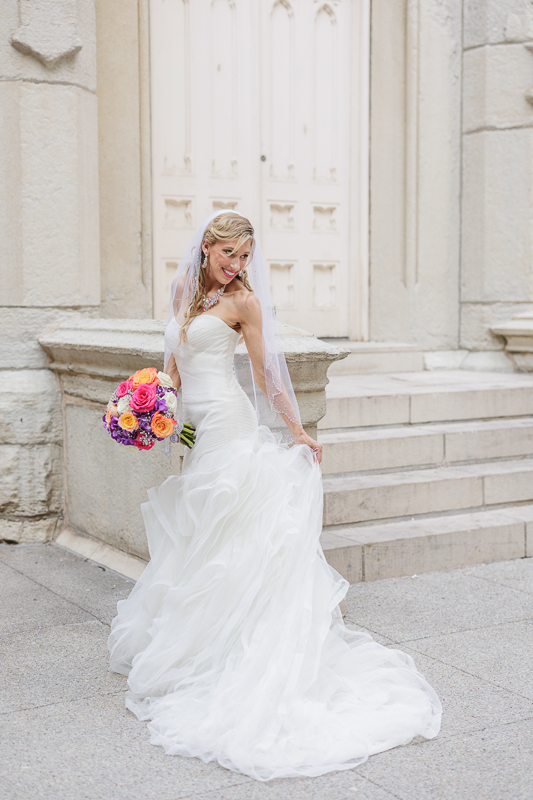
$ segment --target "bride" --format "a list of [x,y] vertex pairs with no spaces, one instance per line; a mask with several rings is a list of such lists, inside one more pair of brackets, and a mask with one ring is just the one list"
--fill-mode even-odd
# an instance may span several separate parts
[[[317,776],[330,771],[354,768],[373,754],[407,743],[418,734],[431,739],[440,731],[441,702],[408,655],[379,645],[366,633],[346,629],[338,606],[349,584],[326,563],[319,541],[322,523],[321,446],[304,432],[283,354],[277,343],[265,267],[251,222],[235,212],[225,210],[209,217],[197,232],[180,263],[171,290],[169,320],[165,335],[165,368],[181,392],[182,418],[196,427],[196,445],[185,455],[182,472],[149,491],[149,501],[142,506],[151,559],[128,599],[119,603],[109,639],[112,670],[129,676],[126,705],[140,720],[148,720],[152,743],[162,746],[168,754],[198,757],[263,781],[287,776]],[[235,349],[242,337],[250,358],[234,359]]]

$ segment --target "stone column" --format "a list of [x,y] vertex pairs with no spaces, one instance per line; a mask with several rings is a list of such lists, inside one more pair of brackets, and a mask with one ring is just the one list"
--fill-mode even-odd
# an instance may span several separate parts
[[[463,73],[463,137],[461,305],[461,347],[471,350],[486,351],[502,350],[504,340],[493,330],[518,312],[533,310],[533,148],[533,9],[529,0],[464,0]],[[493,353],[494,365],[505,357],[500,353]]]
[[3,0],[0,6],[0,186],[0,306],[0,539],[15,541],[48,540],[54,533],[62,508],[62,426],[60,410],[61,393],[56,378],[46,367],[46,358],[36,336],[66,317],[96,313],[100,300],[99,269],[98,192],[95,31],[94,0]]

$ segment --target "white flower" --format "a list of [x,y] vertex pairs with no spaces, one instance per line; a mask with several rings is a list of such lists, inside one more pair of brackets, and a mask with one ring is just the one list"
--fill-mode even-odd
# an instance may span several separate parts
[[177,400],[176,395],[172,392],[165,392],[165,399],[167,411],[174,415],[177,410]]
[[125,395],[119,399],[117,405],[117,410],[120,415],[131,410],[129,403],[130,397],[129,395]]
[[173,388],[173,384],[172,380],[169,375],[161,371],[157,373],[157,376],[160,382],[161,386],[171,388]]

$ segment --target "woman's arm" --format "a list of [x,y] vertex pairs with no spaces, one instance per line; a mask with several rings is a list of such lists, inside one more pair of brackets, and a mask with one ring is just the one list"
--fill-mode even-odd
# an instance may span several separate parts
[[[259,300],[252,294],[248,294],[239,299],[239,320],[244,339],[253,367],[255,380],[262,392],[268,397],[264,367],[261,310]],[[283,401],[288,412],[279,411],[280,415],[293,435],[296,444],[305,444],[311,448],[316,455],[319,464],[322,458],[322,446],[308,435],[299,422],[294,422],[294,418],[297,416],[292,407],[288,395],[284,392]]]
[[175,361],[174,354],[171,354],[167,365],[166,372],[169,375],[173,382],[175,389],[179,390],[181,383],[181,378]]

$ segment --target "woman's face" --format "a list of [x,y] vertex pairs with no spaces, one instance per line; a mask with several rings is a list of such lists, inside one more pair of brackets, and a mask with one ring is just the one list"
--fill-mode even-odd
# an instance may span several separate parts
[[208,259],[207,276],[221,284],[227,285],[236,275],[240,270],[245,268],[249,257],[251,253],[251,240],[246,241],[235,253],[234,248],[237,244],[237,239],[224,242],[218,241],[211,245],[203,242],[203,252],[208,254]]

